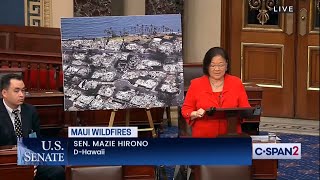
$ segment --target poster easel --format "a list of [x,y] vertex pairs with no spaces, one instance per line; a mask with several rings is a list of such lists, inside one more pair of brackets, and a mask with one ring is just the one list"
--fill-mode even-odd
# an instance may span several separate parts
[[[154,122],[153,122],[151,113],[150,108],[145,108],[145,109],[147,116],[150,128],[138,129],[138,131],[151,131],[152,133],[152,137],[155,138],[157,136],[154,125]],[[117,109],[113,109],[111,113],[108,127],[113,127],[113,125],[116,113],[118,111]],[[129,126],[130,124],[130,109],[126,109],[126,126]]]

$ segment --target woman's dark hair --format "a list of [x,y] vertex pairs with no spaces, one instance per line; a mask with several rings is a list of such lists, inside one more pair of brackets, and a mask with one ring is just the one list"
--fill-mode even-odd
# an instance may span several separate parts
[[213,47],[207,51],[203,60],[203,73],[208,76],[209,76],[209,67],[211,63],[212,58],[216,56],[220,56],[226,60],[227,65],[227,69],[226,73],[229,73],[230,69],[230,60],[228,54],[223,48],[219,47]]

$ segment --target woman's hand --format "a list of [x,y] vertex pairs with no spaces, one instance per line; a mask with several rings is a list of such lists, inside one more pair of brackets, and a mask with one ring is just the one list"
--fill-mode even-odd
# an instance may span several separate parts
[[34,178],[36,176],[37,170],[37,166],[34,166]]
[[205,110],[201,108],[196,111],[194,111],[189,115],[191,116],[191,120],[193,120],[197,118],[202,118],[204,116],[205,112]]

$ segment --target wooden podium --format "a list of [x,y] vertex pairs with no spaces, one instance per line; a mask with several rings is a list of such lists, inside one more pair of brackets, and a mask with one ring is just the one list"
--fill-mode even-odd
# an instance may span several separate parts
[[[240,166],[235,165],[231,166],[193,166],[194,178],[196,180],[211,180],[213,177],[219,179],[231,180],[235,179],[250,180],[255,176],[255,167],[249,166],[250,165],[244,166]],[[237,127],[241,119],[246,118],[252,118],[255,114],[255,107],[250,107],[246,108],[211,108],[206,111],[206,115],[211,116],[218,114],[222,114],[224,113],[227,120],[227,135],[221,135],[218,137],[244,137],[248,138],[250,136],[244,133],[240,134],[237,133]],[[259,116],[261,114],[256,114]]]
[[242,118],[249,118],[253,116],[254,116],[255,107],[247,107],[245,108],[211,108],[205,111],[208,116],[212,116],[216,113],[224,113],[226,117],[227,121],[227,134],[225,135],[221,135],[218,137],[241,137],[245,136],[248,137],[248,135],[243,133],[244,134],[238,134],[237,131],[237,126]]
[[18,166],[17,163],[17,150],[15,146],[0,146],[0,171],[1,177],[0,179],[18,179],[33,180],[34,174],[34,167],[32,166]]

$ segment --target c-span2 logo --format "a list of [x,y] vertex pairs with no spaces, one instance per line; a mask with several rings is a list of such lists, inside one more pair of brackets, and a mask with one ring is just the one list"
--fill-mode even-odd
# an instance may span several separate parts
[[301,143],[253,143],[253,159],[301,159]]

